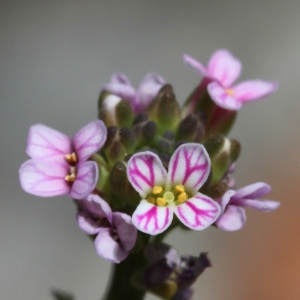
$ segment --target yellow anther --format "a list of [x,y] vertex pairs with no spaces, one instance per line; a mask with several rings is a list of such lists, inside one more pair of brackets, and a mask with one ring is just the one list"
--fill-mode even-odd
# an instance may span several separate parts
[[234,91],[231,89],[227,89],[225,90],[228,95],[233,96],[234,95]]
[[188,199],[188,195],[184,192],[182,194],[181,192],[178,196],[178,200],[177,198],[178,202],[182,203],[186,201]]
[[161,193],[163,189],[162,188],[161,186],[154,186],[152,190],[153,194],[156,195]]
[[169,192],[165,192],[163,196],[163,197],[168,204],[169,202],[169,204],[173,202],[175,197],[174,198],[174,194],[172,192],[168,191]]
[[155,204],[155,198],[150,196],[151,197],[149,197],[146,199],[149,203],[154,204]]
[[77,163],[78,159],[77,160],[77,156],[74,152],[70,154],[66,154],[65,157],[68,162],[73,163]]
[[178,193],[182,193],[185,192],[184,186],[180,184],[181,185],[177,185],[176,184],[175,189]]
[[70,175],[66,175],[65,178],[66,181],[70,182],[74,182],[76,178],[76,177],[75,173],[71,173]]
[[165,206],[166,204],[166,200],[164,198],[158,197],[156,200],[156,204],[159,206]]

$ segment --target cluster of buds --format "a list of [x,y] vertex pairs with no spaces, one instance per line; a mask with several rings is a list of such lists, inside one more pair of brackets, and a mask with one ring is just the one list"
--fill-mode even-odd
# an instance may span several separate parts
[[[72,139],[61,133],[44,125],[38,124],[30,128],[27,146],[27,153],[31,158],[20,167],[20,181],[24,190],[35,195],[45,197],[67,194],[75,200],[78,208],[77,221],[80,228],[93,238],[96,252],[102,257],[114,263],[119,263],[141,246],[138,237],[144,234],[154,236],[164,234],[177,226],[198,231],[202,230],[212,225],[223,230],[232,231],[242,228],[246,221],[244,206],[264,211],[271,211],[280,206],[278,202],[260,199],[270,191],[270,187],[261,181],[236,190],[233,174],[241,148],[239,141],[226,137],[236,118],[237,113],[244,103],[261,99],[274,92],[277,88],[276,82],[257,80],[252,80],[233,85],[241,71],[241,63],[227,50],[218,50],[211,56],[207,68],[187,54],[183,56],[184,64],[195,72],[203,76],[202,80],[181,107],[177,100],[172,86],[165,81],[160,75],[152,73],[145,76],[137,90],[134,89],[129,80],[124,74],[116,73],[102,89],[98,101],[98,120],[90,123],[80,130]],[[171,272],[161,283],[177,282],[177,295],[186,295],[175,299],[189,299],[189,285],[179,284],[181,276],[177,276],[175,281],[170,279],[179,266],[172,265]],[[206,255],[193,259],[201,265],[199,275],[209,264]],[[153,269],[161,268],[161,264],[152,261],[145,270],[147,274]],[[145,282],[144,286],[156,291],[162,284]]]

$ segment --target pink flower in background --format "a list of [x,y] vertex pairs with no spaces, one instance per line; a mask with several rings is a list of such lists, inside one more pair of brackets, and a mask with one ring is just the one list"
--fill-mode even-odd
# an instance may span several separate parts
[[280,203],[275,201],[258,199],[269,193],[271,190],[270,186],[262,182],[258,182],[247,186],[240,189],[236,191],[232,190],[228,190],[223,196],[220,200],[221,210],[222,208],[221,214],[215,224],[221,229],[228,231],[233,231],[241,229],[244,225],[246,221],[246,217],[244,207],[248,207],[256,209],[262,211],[267,212],[271,212],[279,207]]
[[103,258],[114,263],[118,263],[125,259],[128,255],[130,250],[134,247],[137,236],[137,230],[132,224],[131,217],[126,214],[119,212],[112,212],[108,204],[97,195],[92,195],[92,194],[78,202],[79,206],[79,211],[77,215],[77,222],[79,227],[86,233],[90,235],[96,235],[94,243],[97,254]]
[[120,73],[116,73],[112,75],[109,83],[105,85],[103,89],[108,91],[130,102],[131,105],[135,113],[137,113],[145,110],[148,106],[155,98],[161,87],[165,84],[165,80],[159,75],[154,73],[150,73],[145,76],[138,88],[136,92],[134,88],[133,88],[128,78],[124,74]]
[[174,213],[183,224],[192,229],[197,230],[202,230],[206,228],[216,220],[220,213],[220,208],[217,202],[205,195],[198,192],[200,188],[205,182],[210,172],[210,159],[203,145],[192,143],[179,146],[170,159],[168,173],[164,168],[161,161],[157,155],[148,151],[138,153],[133,155],[128,162],[127,167],[127,173],[129,181],[135,189],[140,195],[142,199],[132,217],[133,224],[140,230],[146,233],[153,235],[159,234],[168,228],[172,221]]
[[186,54],[183,56],[184,64],[197,73],[205,76],[211,80],[207,87],[208,92],[213,101],[222,108],[235,111],[240,109],[244,103],[255,101],[265,97],[275,92],[277,88],[277,83],[273,81],[253,80],[246,81],[233,86],[235,81],[240,75],[242,66],[240,61],[232,55],[230,51],[223,49],[221,49],[214,52],[209,60],[207,68],[190,56]]
[[92,192],[96,185],[98,178],[98,166],[94,161],[86,161],[91,155],[99,151],[106,139],[107,130],[102,121],[98,120],[88,124],[84,127],[71,138],[53,129],[41,124],[34,125],[30,128],[26,150],[31,159],[22,164],[19,171],[21,186],[27,192],[35,195],[44,197],[68,194],[75,199],[80,199]]

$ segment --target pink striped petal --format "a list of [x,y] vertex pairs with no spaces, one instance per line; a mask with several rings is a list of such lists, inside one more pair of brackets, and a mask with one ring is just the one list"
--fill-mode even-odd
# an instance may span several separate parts
[[208,71],[201,63],[190,56],[186,54],[184,54],[183,57],[184,64],[192,70],[197,73],[202,75],[210,77],[209,76]]
[[166,83],[164,79],[159,75],[154,73],[150,73],[145,76],[140,85],[137,92],[136,99],[135,107],[135,111],[138,112],[145,110],[152,101],[154,100],[162,86]]
[[141,200],[141,201],[137,208],[132,216],[132,221],[136,228],[145,233],[152,235],[156,235],[162,232],[168,228],[171,223],[173,218],[173,214],[174,206],[162,207],[154,205],[145,200]]
[[70,189],[70,187],[65,180],[65,176],[68,174],[70,167],[65,163],[60,162],[56,161],[46,160],[31,159],[22,164],[19,171],[21,185],[24,190],[29,193],[37,196],[46,197],[62,195],[68,193]]
[[235,94],[235,96],[238,100],[240,102],[249,102],[261,99],[275,92],[277,89],[278,84],[275,82],[271,81],[253,80],[249,80],[251,81],[246,81],[239,84],[232,88]]
[[218,82],[211,82],[207,87],[208,92],[213,101],[219,106],[225,109],[234,111],[238,110],[242,107],[242,103],[237,99],[236,94],[231,94],[225,91],[227,90],[221,86]]
[[194,197],[179,205],[175,207],[175,214],[184,225],[194,230],[202,230],[206,228],[212,224],[219,217],[221,209],[218,203],[206,196],[198,192]]
[[170,159],[168,175],[167,176],[166,189],[171,189],[173,185],[178,184],[182,184],[187,188],[189,193],[195,194],[199,189],[205,182],[210,172],[210,160],[206,150],[204,146],[200,144],[192,143],[187,143],[189,144],[184,144],[177,148]]
[[91,155],[99,151],[105,142],[107,134],[107,130],[104,124],[100,119],[95,121],[91,122],[84,127],[79,131],[76,134],[73,138],[73,142],[78,161],[84,161],[88,159]]
[[223,230],[228,231],[235,231],[240,229],[245,225],[246,221],[246,216],[245,211],[243,208],[233,205],[228,205],[226,208],[225,212],[219,218],[215,223],[217,227]]
[[157,155],[149,151],[138,153],[133,155],[128,162],[127,167],[127,175],[128,179],[136,191],[140,194],[143,199],[146,195],[150,193],[152,189],[155,185],[165,185],[166,171],[163,166],[161,161]]
[[72,152],[71,140],[69,137],[62,133],[49,127],[42,124],[37,124],[30,127],[28,138],[26,151],[28,155],[32,158],[51,159],[64,156],[64,155]]
[[76,178],[72,185],[71,190],[69,194],[70,197],[74,199],[82,199],[89,195],[94,189],[97,183],[98,179],[98,167],[96,162],[92,161],[84,161],[86,162],[81,162],[77,164],[76,169],[77,173],[76,174]]
[[208,72],[210,77],[219,81],[220,84],[225,87],[229,87],[240,75],[242,66],[240,61],[235,57],[233,56],[231,52],[225,49],[221,49],[214,52],[211,57],[208,64]]
[[249,199],[243,199],[242,203],[240,204],[244,207],[247,207],[255,209],[266,212],[270,212],[276,210],[280,205],[280,203],[276,201],[268,200]]

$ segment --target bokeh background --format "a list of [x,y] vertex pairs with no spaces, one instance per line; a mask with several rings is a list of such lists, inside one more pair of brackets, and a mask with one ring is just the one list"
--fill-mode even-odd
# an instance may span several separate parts
[[[212,228],[199,233],[177,231],[171,234],[167,241],[174,245],[181,254],[197,254],[201,251],[208,251],[214,267],[207,270],[195,285],[195,299],[262,300],[300,299],[300,220],[299,177],[300,49],[300,2],[292,0],[186,1],[129,1],[11,0],[1,1],[0,12],[0,138],[1,164],[0,177],[0,300],[20,299],[25,300],[42,299],[51,300],[50,289],[56,287],[75,294],[77,299],[99,299],[108,281],[110,265],[96,255],[88,238],[77,228],[73,203],[67,196],[45,199],[26,194],[19,186],[18,167],[27,159],[25,149],[29,125],[41,122],[72,136],[78,129],[97,117],[96,102],[100,89],[109,79],[112,73],[119,70],[127,74],[136,87],[147,72],[156,71],[172,84],[179,100],[183,101],[199,81],[199,76],[188,70],[182,63],[182,54],[187,53],[205,63],[213,51],[219,48],[229,48],[243,63],[244,67],[241,79],[256,78],[275,80],[279,82],[278,92],[265,100],[243,106],[231,136],[242,143],[243,151],[238,163],[236,175],[239,187],[258,181],[264,181],[272,185],[273,190],[268,198],[281,201],[282,205],[275,213],[266,213],[247,210],[247,225],[239,232],[227,233]],[[148,295],[147,300],[157,298]]]

